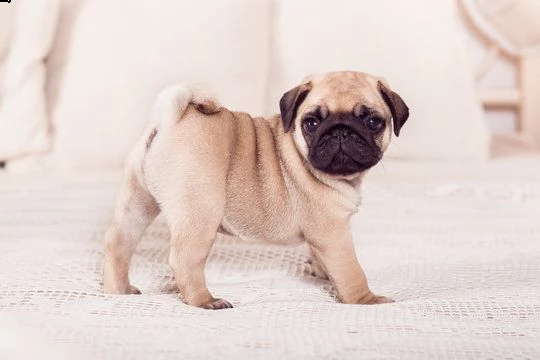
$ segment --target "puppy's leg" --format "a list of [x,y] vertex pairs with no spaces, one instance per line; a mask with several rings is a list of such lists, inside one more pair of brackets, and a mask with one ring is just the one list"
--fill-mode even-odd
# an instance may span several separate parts
[[103,286],[104,284],[104,292],[112,294],[140,294],[139,290],[130,284],[128,273],[129,273],[129,265],[136,247],[146,228],[155,218],[159,213],[159,207],[154,199],[137,181],[135,176],[127,175],[121,188],[117,202],[113,222],[106,235],[105,243],[106,241]]
[[[314,255],[320,261],[337,290],[338,296],[341,302],[349,304],[377,304],[394,302],[385,296],[377,296],[370,291],[365,274],[356,257],[353,240],[347,226],[342,226],[334,227],[330,226],[326,227],[326,232],[323,240],[315,231],[308,238]],[[318,234],[324,234],[323,231]]]
[[232,308],[231,304],[224,300],[218,298],[214,298],[207,288],[204,271],[207,259],[218,230],[223,218],[225,209],[225,193],[224,188],[219,188],[220,183],[219,179],[202,180],[188,187],[179,186],[173,196],[174,202],[170,201],[163,202],[163,211],[170,225],[171,233],[171,247],[169,262],[174,274],[175,279],[183,300],[186,304],[208,309],[217,309]]

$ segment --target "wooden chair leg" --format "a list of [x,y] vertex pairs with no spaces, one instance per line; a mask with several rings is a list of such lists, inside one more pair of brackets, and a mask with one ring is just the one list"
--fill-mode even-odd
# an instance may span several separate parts
[[523,56],[520,62],[520,73],[521,99],[521,104],[518,128],[526,140],[530,141],[533,146],[540,149],[540,54],[527,54]]

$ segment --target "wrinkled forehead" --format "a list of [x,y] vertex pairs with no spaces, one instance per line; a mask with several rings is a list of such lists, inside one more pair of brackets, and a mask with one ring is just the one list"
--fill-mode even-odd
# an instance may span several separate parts
[[313,86],[304,103],[299,112],[304,112],[309,111],[314,108],[319,107],[331,113],[344,112],[352,112],[355,107],[360,106],[364,106],[376,109],[385,113],[388,112],[386,107],[377,87],[378,79],[366,74],[354,72],[342,72],[320,75],[315,75],[305,79],[305,82],[311,82]]

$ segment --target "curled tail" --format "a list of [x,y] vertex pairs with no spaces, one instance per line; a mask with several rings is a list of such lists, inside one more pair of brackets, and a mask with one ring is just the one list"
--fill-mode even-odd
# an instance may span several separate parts
[[190,104],[195,105],[201,113],[209,115],[217,112],[221,109],[221,105],[215,97],[206,93],[199,86],[189,83],[181,83],[169,87],[163,90],[157,97],[153,104],[152,117],[152,121],[158,128],[169,129],[173,127],[182,117]]
[[193,84],[187,83],[182,83],[168,87],[159,94],[154,102],[151,117],[151,121],[139,141],[131,151],[126,161],[126,169],[133,172],[137,177],[139,183],[143,183],[144,166],[146,156],[156,138],[171,131],[184,115],[186,110],[190,104],[196,106],[197,110],[204,114],[209,115],[220,111],[221,107],[216,98],[206,93],[199,87]]

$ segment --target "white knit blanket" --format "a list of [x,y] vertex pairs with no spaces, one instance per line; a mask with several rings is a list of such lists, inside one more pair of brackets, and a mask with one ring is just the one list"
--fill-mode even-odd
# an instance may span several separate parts
[[357,252],[374,292],[394,298],[397,303],[377,306],[344,305],[336,303],[328,283],[311,277],[303,257],[295,249],[237,242],[232,239],[221,239],[215,245],[206,272],[210,289],[215,295],[229,300],[235,307],[229,310],[209,311],[186,306],[178,300],[167,262],[168,232],[161,220],[153,225],[142,242],[133,261],[131,280],[144,294],[137,296],[111,296],[102,294],[100,282],[103,234],[110,219],[118,176],[104,176],[80,179],[50,178],[46,180],[0,181],[0,340],[0,359],[35,358],[36,350],[44,358],[58,359],[66,352],[66,359],[496,359],[540,359],[540,182],[458,182],[388,183],[368,182],[365,187],[364,203],[352,226],[357,244]]

